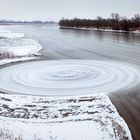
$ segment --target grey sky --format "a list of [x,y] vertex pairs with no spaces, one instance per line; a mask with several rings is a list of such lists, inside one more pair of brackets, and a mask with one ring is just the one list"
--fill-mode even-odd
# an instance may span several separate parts
[[108,17],[113,12],[117,12],[124,16],[130,17],[135,14],[140,12],[140,0],[0,0],[0,19],[4,19],[25,20],[36,20],[34,19],[43,20],[52,20],[57,21],[63,17],[72,18],[76,17],[83,18],[96,18],[97,16]]

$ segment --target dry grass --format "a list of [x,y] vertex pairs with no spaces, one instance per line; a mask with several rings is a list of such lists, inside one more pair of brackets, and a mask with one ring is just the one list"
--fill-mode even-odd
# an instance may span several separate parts
[[22,136],[20,134],[19,136],[15,138],[14,134],[9,132],[8,130],[4,129],[0,129],[0,140],[23,140]]
[[6,51],[0,50],[0,59],[13,58],[14,58],[14,54],[5,50]]
[[[0,129],[0,140],[27,140],[24,138],[23,137],[20,133],[18,136],[15,136],[13,133],[6,129]],[[49,135],[45,137],[47,138],[44,138],[38,137],[35,133],[32,138],[32,140],[57,140],[58,137],[57,136],[53,136]]]

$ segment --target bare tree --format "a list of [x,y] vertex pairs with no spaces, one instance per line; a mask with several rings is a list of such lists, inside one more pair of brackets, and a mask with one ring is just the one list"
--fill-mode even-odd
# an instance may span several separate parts
[[97,17],[97,24],[96,25],[97,29],[101,29],[100,28],[102,25],[102,17],[98,16]]
[[140,14],[135,14],[134,16],[134,20],[139,21],[140,21]]
[[120,15],[117,13],[112,13],[111,15],[111,19],[116,22],[119,22],[120,18]]

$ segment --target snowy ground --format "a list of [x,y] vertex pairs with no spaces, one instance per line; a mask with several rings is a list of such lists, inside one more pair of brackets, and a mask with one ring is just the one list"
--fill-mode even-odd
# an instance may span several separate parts
[[119,115],[107,96],[104,94],[98,94],[82,96],[66,97],[58,97],[56,98],[50,97],[28,96],[18,95],[0,94],[0,127],[1,125],[0,132],[0,138],[3,139],[9,140],[17,138],[21,138],[25,140],[34,140],[38,139],[45,140],[93,140],[93,138],[96,140],[131,140],[131,136],[128,127],[124,121]]
[[[101,94],[85,95],[61,97],[43,97],[39,96],[6,94],[1,92],[0,95],[0,140],[94,140],[92,139],[99,140],[132,140],[131,135],[129,130],[124,120],[120,116],[106,94],[102,93]],[[6,59],[0,60],[0,65],[2,66],[5,64],[18,61],[22,61],[30,59],[34,59],[34,57],[28,57],[25,55],[24,57],[11,59]],[[16,48],[17,47],[13,47],[13,52],[17,53]],[[24,47],[26,47],[27,44],[25,43]],[[30,47],[27,47],[27,52]],[[4,45],[7,43],[5,41]],[[16,39],[14,38],[12,41]],[[23,54],[23,52],[20,53]]]

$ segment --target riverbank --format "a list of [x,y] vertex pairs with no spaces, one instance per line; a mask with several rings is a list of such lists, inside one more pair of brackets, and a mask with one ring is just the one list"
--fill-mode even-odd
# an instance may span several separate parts
[[104,28],[96,29],[98,28],[93,28],[79,27],[71,27],[63,26],[58,27],[61,29],[70,29],[79,30],[92,31],[98,31],[109,32],[122,33],[136,33],[140,34],[140,30],[127,31],[119,30],[115,30]]
[[[130,132],[124,120],[120,117],[112,103],[110,101],[107,95],[103,93],[99,94],[89,95],[62,97],[47,97],[33,96],[6,94],[0,93],[0,99],[1,103],[0,110],[1,108],[0,114],[1,112],[0,121],[0,140],[13,140],[17,139],[28,140],[35,139],[33,140],[39,139],[46,140],[46,138],[49,140],[63,140],[61,139],[70,140],[92,140],[94,136],[94,138],[100,140],[132,140]],[[44,131],[39,131],[42,129]]]
[[110,99],[117,109],[119,113],[123,118],[126,122],[129,127],[130,130],[133,138],[133,140],[140,140],[140,116],[139,118],[140,114],[140,105],[139,107],[140,99],[140,90],[138,86],[137,88],[133,90],[126,93],[121,94],[121,93],[114,94],[110,94],[109,97]]

